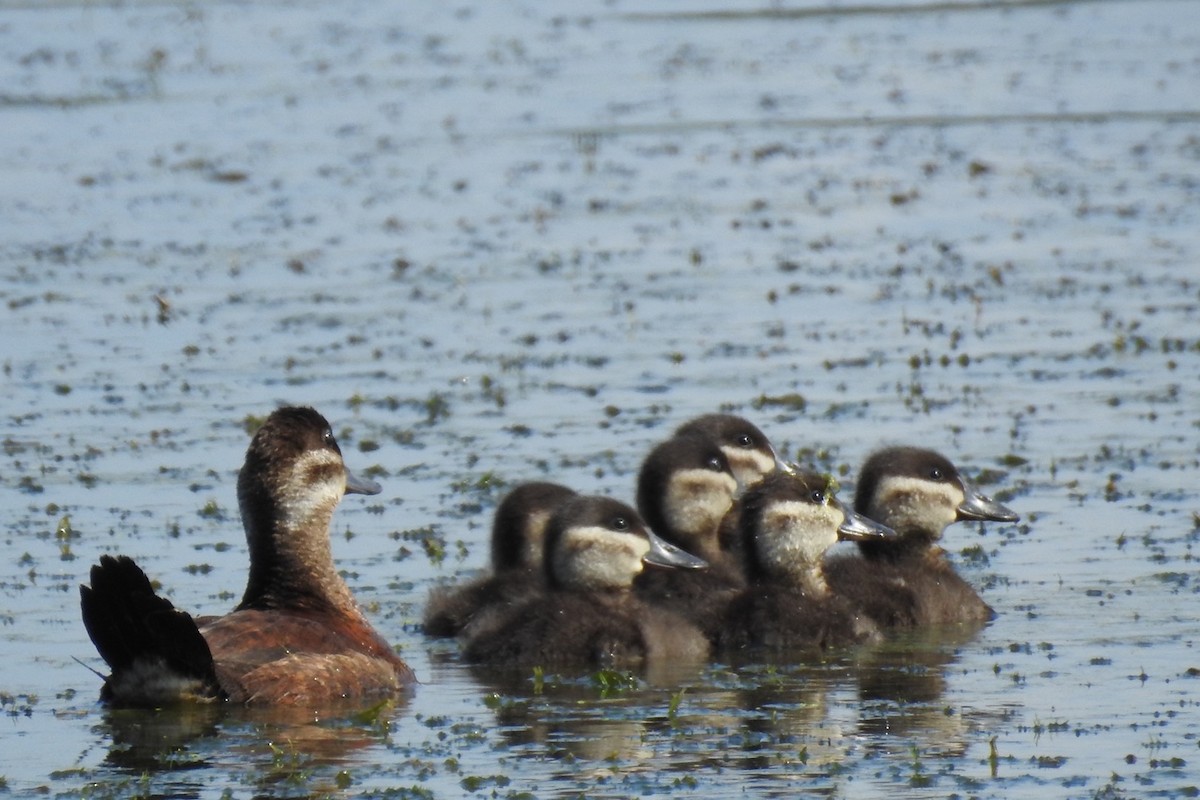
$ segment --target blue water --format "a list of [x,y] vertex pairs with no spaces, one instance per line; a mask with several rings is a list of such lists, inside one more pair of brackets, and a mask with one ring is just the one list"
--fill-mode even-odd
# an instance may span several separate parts
[[[580,5],[328,3],[4,3],[0,15],[0,294],[4,303],[0,569],[0,708],[7,713],[0,776],[16,795],[183,796],[750,795],[1058,797],[1191,795],[1200,785],[1193,695],[1200,410],[1200,275],[1199,8],[1187,1],[1096,2],[768,6],[590,3]],[[916,442],[939,448],[1024,516],[1021,524],[953,527],[946,544],[1000,617],[981,632],[917,636],[826,664],[727,665],[606,688],[587,676],[496,676],[459,665],[453,645],[424,639],[416,626],[429,588],[482,569],[491,510],[506,484],[539,477],[630,499],[640,457],[687,417],[726,407],[754,419],[789,456],[841,473],[848,493],[864,455],[883,443]],[[244,422],[284,402],[311,403],[331,419],[352,469],[377,468],[383,495],[348,498],[335,518],[335,555],[368,613],[424,682],[409,701],[363,714],[113,715],[97,704],[99,662],[78,618],[77,587],[102,552],[132,554],[180,607],[206,614],[229,609],[243,589],[246,563],[233,486],[247,440]]]

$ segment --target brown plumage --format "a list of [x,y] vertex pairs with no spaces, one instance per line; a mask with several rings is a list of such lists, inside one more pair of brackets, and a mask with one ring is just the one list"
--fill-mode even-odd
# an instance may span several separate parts
[[683,616],[705,632],[712,642],[719,635],[726,606],[745,585],[745,578],[733,555],[721,549],[719,537],[721,523],[734,506],[738,486],[722,448],[703,437],[685,434],[660,443],[648,454],[639,473],[637,493],[638,510],[654,532],[667,541],[705,560],[709,568],[701,570],[649,570],[638,576],[635,584],[640,597]]
[[832,593],[826,583],[823,566],[824,552],[841,538],[882,537],[892,533],[840,506],[827,476],[801,471],[779,471],[768,476],[742,497],[738,528],[745,542],[749,585],[730,603],[719,641],[722,649],[732,654],[748,649],[821,651],[879,639],[878,627],[842,598]]
[[81,608],[86,629],[112,671],[100,696],[115,705],[155,706],[184,701],[317,705],[348,698],[368,698],[394,694],[416,682],[412,671],[367,621],[334,566],[328,529],[335,506],[346,492],[375,494],[380,487],[354,477],[346,468],[327,421],[312,409],[288,407],[274,411],[252,440],[238,482],[239,502],[250,552],[249,579],[242,601],[231,614],[196,620],[156,594],[143,572],[129,558],[105,556],[91,570],[91,586],[81,586]]

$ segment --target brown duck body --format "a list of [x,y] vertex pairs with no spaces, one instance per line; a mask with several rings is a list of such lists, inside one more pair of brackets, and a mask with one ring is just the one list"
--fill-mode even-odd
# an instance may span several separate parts
[[411,670],[365,618],[333,564],[328,529],[334,508],[346,492],[376,493],[379,486],[357,479],[347,471],[327,421],[311,409],[288,407],[274,411],[253,439],[239,478],[239,499],[250,552],[250,575],[243,600],[231,614],[196,620],[157,594],[140,568],[126,557],[103,556],[91,572],[91,585],[81,587],[81,608],[88,633],[112,671],[100,696],[115,705],[156,706],[185,701],[310,705],[396,694],[416,682]]
[[831,588],[883,627],[905,627],[957,623],[983,623],[995,618],[995,613],[970,584],[957,573],[939,542],[946,527],[958,520],[1016,521],[1017,514],[979,492],[948,459],[933,451],[911,447],[893,447],[876,452],[865,462],[856,491],[856,511],[897,530],[897,539],[884,542],[859,542],[859,554],[832,559],[825,568]]

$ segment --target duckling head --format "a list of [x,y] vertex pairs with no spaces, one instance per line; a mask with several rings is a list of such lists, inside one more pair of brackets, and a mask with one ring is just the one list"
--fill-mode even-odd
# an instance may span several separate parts
[[781,469],[788,468],[763,432],[756,426],[742,417],[730,414],[713,413],[699,416],[681,425],[676,431],[675,436],[698,436],[720,447],[727,459],[734,476],[741,487],[750,487],[758,483],[766,475]]
[[743,497],[740,525],[752,578],[782,580],[818,595],[828,594],[823,571],[823,559],[827,549],[841,539],[883,539],[895,536],[894,531],[845,508],[835,495],[837,484],[830,476],[793,468],[771,474]]
[[862,470],[855,496],[855,510],[894,529],[905,539],[926,539],[932,542],[940,539],[945,528],[956,521],[971,519],[1015,522],[1019,515],[983,494],[946,458],[935,451],[912,447],[894,447],[878,451],[869,457]]
[[625,504],[610,498],[598,496],[582,496],[568,500],[554,512],[546,526],[545,565],[548,584],[556,588],[587,592],[607,592],[628,590],[647,564],[678,568],[700,568],[706,566],[705,562],[664,541],[649,531],[637,512]]
[[720,447],[706,438],[694,435],[684,435],[675,437],[656,446],[643,462],[638,478],[637,501],[638,510],[653,531],[669,542],[694,553],[709,557],[719,550],[718,534],[721,522],[733,506],[740,489],[726,456]]
[[508,493],[498,506],[494,515],[491,539],[492,568],[498,572],[513,569],[540,570],[544,561],[544,549],[545,531],[551,515],[558,506],[577,494],[570,488],[550,482],[529,482],[518,485]]

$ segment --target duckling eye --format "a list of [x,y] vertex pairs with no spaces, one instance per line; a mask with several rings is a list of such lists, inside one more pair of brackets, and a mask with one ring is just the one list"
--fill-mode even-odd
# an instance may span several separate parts
[[627,519],[623,517],[616,517],[612,520],[611,525],[612,529],[616,531],[625,531],[629,529],[629,523]]
[[930,469],[929,473],[929,477],[931,480],[938,481],[942,480],[944,476],[941,468],[936,466],[935,466]]
[[331,446],[335,444],[335,439],[331,429],[326,428],[322,435],[322,440],[323,444],[327,446]]
[[743,433],[737,436],[736,441],[739,447],[748,448],[753,447],[753,442],[751,436]]
[[719,459],[713,457],[707,461],[706,465],[708,469],[715,472],[719,472],[723,471],[723,467]]
[[814,503],[819,505],[823,505],[826,503],[827,499],[825,492],[820,490],[814,490],[811,494],[811,498]]

